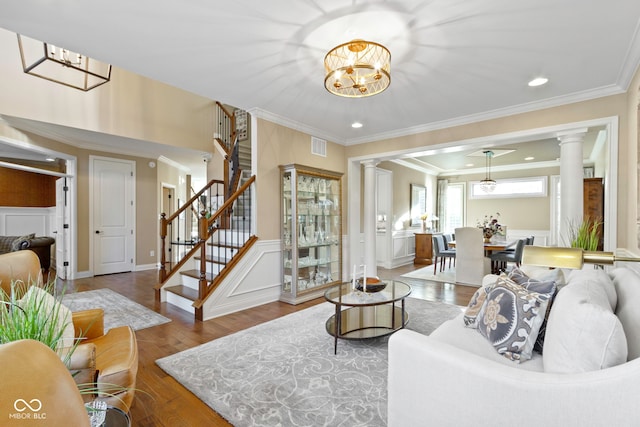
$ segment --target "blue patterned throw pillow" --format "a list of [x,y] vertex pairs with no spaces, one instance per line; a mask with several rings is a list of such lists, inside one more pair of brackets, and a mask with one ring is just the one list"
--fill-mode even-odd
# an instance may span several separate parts
[[505,277],[499,277],[494,287],[488,293],[484,304],[478,316],[478,330],[494,347],[498,352],[509,359],[518,363],[531,358],[533,347],[545,314],[550,295],[531,291]]

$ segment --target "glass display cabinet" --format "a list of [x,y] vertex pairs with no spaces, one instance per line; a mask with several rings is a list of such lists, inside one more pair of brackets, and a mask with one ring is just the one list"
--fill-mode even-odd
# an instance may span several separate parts
[[282,200],[281,204],[282,272],[282,284],[281,301],[296,304],[321,296],[326,288],[342,283],[342,247],[341,184],[342,173],[333,172],[295,164],[281,166],[281,186]]

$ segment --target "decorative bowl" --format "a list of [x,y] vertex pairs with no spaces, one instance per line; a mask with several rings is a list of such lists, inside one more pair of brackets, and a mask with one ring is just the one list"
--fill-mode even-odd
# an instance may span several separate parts
[[[372,293],[381,291],[385,288],[387,284],[376,277],[367,277],[366,286],[366,293]],[[364,291],[363,287],[363,278],[356,279],[356,290],[360,291]]]

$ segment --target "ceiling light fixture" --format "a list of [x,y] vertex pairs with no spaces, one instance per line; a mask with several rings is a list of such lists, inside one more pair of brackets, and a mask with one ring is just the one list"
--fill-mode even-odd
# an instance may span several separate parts
[[361,40],[355,40],[337,46],[327,53],[324,60],[325,68],[325,75],[324,86],[330,92],[339,96],[357,98],[372,96],[385,90],[390,84],[390,53],[388,49],[380,44],[373,42]]
[[489,193],[494,192],[496,185],[496,181],[491,179],[490,175],[491,163],[491,159],[493,155],[493,151],[487,150],[482,152],[485,154],[486,168],[486,175],[485,179],[481,180],[480,183],[481,188],[484,192]]
[[529,81],[528,86],[533,87],[535,87],[543,85],[547,83],[548,81],[548,79],[544,77],[540,77],[536,78],[532,79],[534,80]]
[[363,126],[363,124],[359,122],[355,122],[353,123],[352,123],[351,127],[356,129],[358,128],[362,128]]
[[29,38],[18,34],[17,36],[21,59],[24,72],[53,82],[84,91],[88,91],[110,81],[111,73],[111,65],[48,43]]

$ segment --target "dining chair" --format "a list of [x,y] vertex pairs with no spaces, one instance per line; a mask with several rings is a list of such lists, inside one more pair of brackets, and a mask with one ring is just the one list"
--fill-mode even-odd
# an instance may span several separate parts
[[449,267],[451,267],[451,258],[455,261],[456,255],[456,249],[448,249],[443,235],[433,235],[432,237],[434,253],[434,276],[436,273],[436,269],[438,264],[438,260],[440,260],[440,272],[444,271],[444,266],[445,258],[449,258]]
[[477,286],[481,285],[483,277],[490,272],[490,260],[484,256],[484,241],[482,230],[476,227],[463,227],[455,229],[456,239],[456,283],[468,284]]
[[515,263],[516,266],[520,266],[522,260],[522,256],[525,244],[526,245],[529,240],[529,237],[517,240],[514,251],[509,250],[496,252],[490,255],[492,270],[492,272],[497,274],[501,271],[505,271],[507,267],[507,263],[510,262]]

